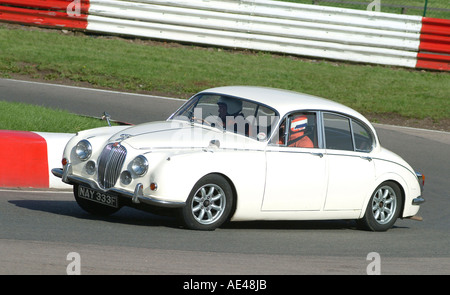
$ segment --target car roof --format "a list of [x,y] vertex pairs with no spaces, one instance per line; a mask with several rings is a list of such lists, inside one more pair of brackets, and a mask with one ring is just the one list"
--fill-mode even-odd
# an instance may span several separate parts
[[349,107],[331,100],[307,94],[286,90],[273,88],[253,86],[225,86],[208,89],[201,92],[202,93],[211,93],[222,94],[252,100],[269,106],[277,110],[281,117],[290,112],[296,110],[320,110],[337,112],[347,114],[363,121],[370,125],[367,119],[358,112]]

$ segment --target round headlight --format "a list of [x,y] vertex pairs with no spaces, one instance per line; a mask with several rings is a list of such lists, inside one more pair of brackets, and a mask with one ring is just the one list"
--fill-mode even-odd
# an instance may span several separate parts
[[139,176],[140,176],[144,175],[147,171],[148,167],[148,162],[146,158],[144,156],[140,155],[141,156],[137,156],[131,163],[131,168],[134,173]]
[[88,140],[82,140],[76,145],[75,152],[76,154],[79,159],[84,161],[85,160],[86,160],[91,156],[92,152],[92,147]]

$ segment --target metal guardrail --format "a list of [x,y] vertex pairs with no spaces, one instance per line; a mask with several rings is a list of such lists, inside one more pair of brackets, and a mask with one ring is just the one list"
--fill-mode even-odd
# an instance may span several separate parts
[[[386,8],[389,10],[398,9],[401,14],[407,14],[410,10],[420,12],[420,15],[425,16],[427,11],[431,11],[439,13],[440,12],[446,15],[450,15],[450,8],[430,7],[428,1],[424,1],[424,6],[410,5],[405,3],[409,3],[405,0],[403,1],[404,3],[396,2],[395,4],[391,3],[387,3],[383,1],[379,0],[379,7]],[[328,4],[343,5],[349,6],[348,8],[355,6],[359,6],[368,8],[373,3],[377,1],[368,1],[364,2],[358,1],[333,0],[310,0],[311,4],[318,5]],[[376,6],[372,8],[376,8]],[[382,11],[386,12],[385,10]]]
[[93,31],[171,40],[220,46],[251,49],[349,61],[415,67],[416,52],[419,45],[420,17],[386,14],[319,6],[296,4],[284,2],[259,0],[227,1],[205,1],[199,0],[183,1],[143,0],[127,1],[105,0],[91,0],[90,4],[88,30]]
[[[39,0],[35,1],[19,0],[0,0],[0,19],[39,25],[69,27],[107,34],[115,34],[225,47],[259,50],[328,59],[409,67],[416,67],[418,53],[421,41],[422,17],[312,5],[266,0],[136,0],[123,1],[115,0],[65,0]],[[14,18],[5,18],[5,12],[15,16]],[[448,42],[444,35],[439,42]],[[446,50],[446,45],[439,48]],[[40,22],[35,18],[43,18]]]

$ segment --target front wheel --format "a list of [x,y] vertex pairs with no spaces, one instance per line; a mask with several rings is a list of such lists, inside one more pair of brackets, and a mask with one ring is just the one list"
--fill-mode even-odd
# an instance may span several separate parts
[[199,180],[193,188],[187,200],[186,205],[181,211],[181,216],[187,228],[198,230],[214,230],[225,222],[229,218],[233,204],[233,192],[231,186],[225,178],[219,175],[212,174],[206,176]]
[[403,206],[403,202],[400,189],[397,184],[387,181],[378,186],[372,195],[367,207],[364,217],[359,222],[365,229],[373,231],[385,231],[393,226],[400,214],[400,211]]

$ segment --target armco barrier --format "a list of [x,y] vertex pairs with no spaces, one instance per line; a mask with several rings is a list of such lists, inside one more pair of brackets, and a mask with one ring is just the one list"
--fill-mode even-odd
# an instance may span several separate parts
[[13,188],[17,187],[26,188],[51,188],[62,189],[70,187],[59,179],[52,175],[51,170],[53,168],[62,166],[61,159],[65,145],[74,134],[60,133],[51,133],[20,131],[0,130],[0,137],[3,146],[0,150],[0,187],[6,187]]
[[170,0],[122,0],[66,0],[5,0],[0,2],[0,20],[35,25],[79,29],[107,34],[116,34],[236,48],[259,50],[338,60],[440,70],[449,70],[450,65],[448,49],[450,25],[448,20],[443,20],[394,14],[265,0]]
[[450,20],[429,18],[424,17],[422,21],[422,25],[421,32],[417,66],[419,68],[429,68],[450,71]]
[[33,0],[0,0],[0,20],[4,20],[12,22],[16,22],[26,24],[53,27],[57,27],[75,29],[86,29],[87,23],[87,15],[89,4],[89,0]]

